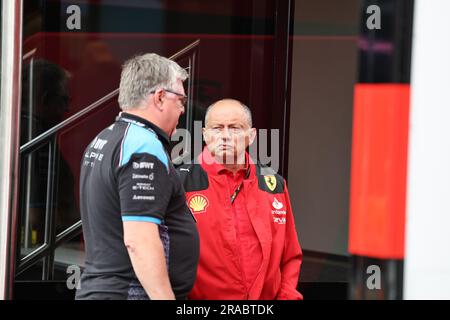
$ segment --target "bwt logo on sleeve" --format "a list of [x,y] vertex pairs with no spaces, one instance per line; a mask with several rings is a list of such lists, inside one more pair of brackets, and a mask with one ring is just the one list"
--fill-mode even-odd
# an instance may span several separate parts
[[132,163],[133,169],[153,169],[154,167],[154,163],[152,162],[134,162]]

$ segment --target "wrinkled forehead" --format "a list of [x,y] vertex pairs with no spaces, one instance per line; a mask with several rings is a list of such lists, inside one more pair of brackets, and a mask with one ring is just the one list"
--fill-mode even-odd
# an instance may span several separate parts
[[249,126],[249,121],[248,116],[244,109],[240,104],[236,103],[219,103],[211,107],[211,108],[207,114],[205,120],[205,126],[218,125],[226,125],[239,124],[243,126]]

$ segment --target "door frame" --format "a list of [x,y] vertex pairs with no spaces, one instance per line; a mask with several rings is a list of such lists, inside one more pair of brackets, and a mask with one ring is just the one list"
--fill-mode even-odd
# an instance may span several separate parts
[[14,233],[16,221],[18,178],[19,135],[17,133],[20,123],[20,100],[22,33],[22,0],[2,1],[1,13],[2,17],[1,68],[1,74],[0,137],[1,141],[0,146],[0,251],[0,299],[10,299],[12,295],[12,282],[14,278],[14,250],[15,246],[9,239],[16,239]]

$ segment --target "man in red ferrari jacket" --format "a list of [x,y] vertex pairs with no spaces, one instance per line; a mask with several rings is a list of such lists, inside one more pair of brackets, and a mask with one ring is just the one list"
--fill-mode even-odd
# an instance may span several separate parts
[[196,219],[200,238],[200,258],[196,281],[188,298],[193,299],[302,299],[302,295],[296,290],[297,286],[302,258],[302,253],[298,240],[287,187],[284,179],[267,168],[253,162],[245,150],[256,138],[256,129],[252,127],[251,114],[249,108],[239,101],[231,99],[224,99],[213,104],[207,110],[203,132],[206,146],[197,160],[199,164],[186,164],[178,168],[185,187],[187,202]]

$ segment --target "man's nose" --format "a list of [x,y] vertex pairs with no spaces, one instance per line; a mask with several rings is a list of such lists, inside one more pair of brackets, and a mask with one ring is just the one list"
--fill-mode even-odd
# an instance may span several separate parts
[[224,127],[222,131],[221,129],[221,137],[224,139],[230,139],[231,137],[231,131],[226,127]]

